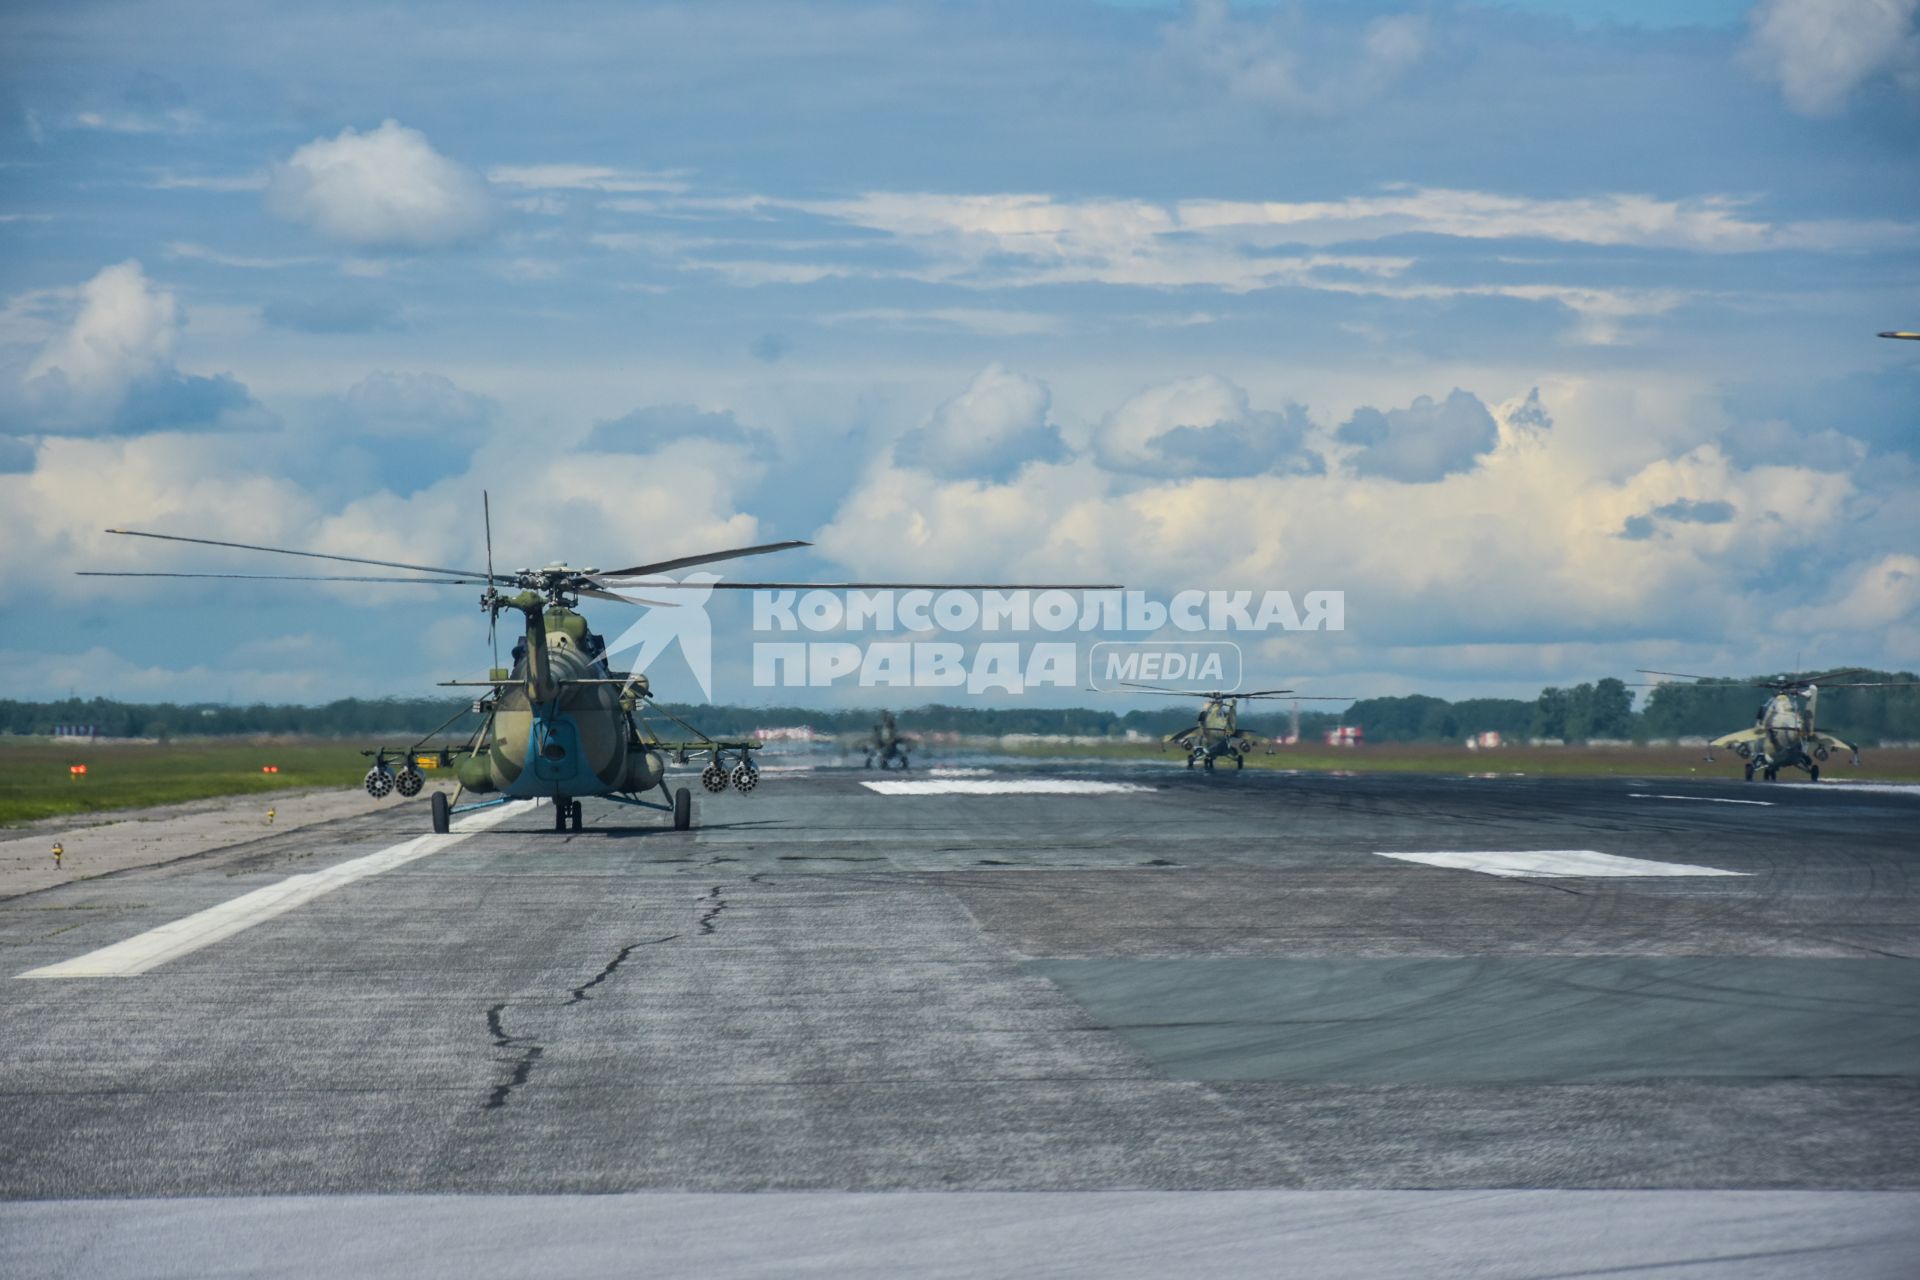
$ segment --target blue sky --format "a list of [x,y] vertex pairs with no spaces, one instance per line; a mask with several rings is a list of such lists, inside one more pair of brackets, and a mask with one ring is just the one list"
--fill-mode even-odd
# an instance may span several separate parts
[[[484,663],[484,625],[466,597],[74,579],[74,568],[249,568],[103,536],[115,524],[441,564],[475,559],[480,490],[493,491],[503,560],[626,563],[783,536],[820,544],[780,565],[782,575],[1082,579],[1143,587],[1344,589],[1348,631],[1270,639],[1249,650],[1248,669],[1320,689],[1509,695],[1646,666],[1709,670],[1920,662],[1920,350],[1871,335],[1920,320],[1920,0],[1453,5],[1121,4],[1049,4],[11,5],[0,112],[0,584],[16,602],[0,622],[0,694],[304,700],[420,691]],[[736,611],[720,610],[717,697],[751,701]]]

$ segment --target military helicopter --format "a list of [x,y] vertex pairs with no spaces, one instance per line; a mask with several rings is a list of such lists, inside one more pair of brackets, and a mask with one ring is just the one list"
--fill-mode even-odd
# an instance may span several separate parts
[[[300,557],[437,576],[387,576],[81,571],[82,576],[193,578],[479,586],[492,640],[502,612],[521,613],[525,627],[508,668],[495,663],[486,679],[444,681],[444,687],[479,687],[489,691],[420,741],[424,744],[471,710],[483,714],[483,723],[450,759],[460,788],[454,797],[437,790],[430,799],[432,831],[447,833],[452,814],[523,799],[552,800],[555,831],[582,829],[582,796],[668,812],[677,831],[691,826],[691,793],[666,785],[667,765],[705,758],[700,781],[709,792],[753,790],[758,780],[754,741],[711,738],[656,705],[652,708],[687,735],[663,739],[645,720],[646,709],[655,700],[645,674],[612,670],[604,642],[577,609],[582,597],[655,607],[663,602],[623,593],[691,587],[739,590],[1118,590],[1122,588],[1053,584],[815,583],[724,581],[694,584],[657,580],[657,574],[812,545],[795,539],[674,558],[607,571],[554,562],[541,568],[494,572],[489,498],[483,494],[487,568],[480,572],[158,533],[109,528],[111,534]],[[364,786],[377,799],[396,789],[404,796],[417,795],[426,781],[413,761],[418,745],[404,752],[378,751]],[[468,794],[495,797],[465,806],[459,802]],[[406,761],[396,774],[388,764],[389,753]]]
[[1302,700],[1353,701],[1346,697],[1296,695],[1289,689],[1260,690],[1243,693],[1173,690],[1158,686],[1121,682],[1126,687],[1142,690],[1149,696],[1195,697],[1206,699],[1194,725],[1163,737],[1163,744],[1179,746],[1187,752],[1187,768],[1198,766],[1213,770],[1219,757],[1231,758],[1237,768],[1244,768],[1245,756],[1266,740],[1238,728],[1237,703],[1248,700],[1287,697]]
[[[1754,726],[1710,740],[1706,759],[1711,763],[1713,748],[1729,749],[1744,761],[1744,779],[1751,782],[1758,771],[1766,781],[1775,781],[1781,768],[1798,768],[1808,772],[1811,781],[1819,781],[1822,765],[1836,750],[1849,752],[1852,764],[1859,764],[1859,747],[1817,728],[1817,705],[1821,688],[1909,687],[1913,682],[1897,681],[1847,682],[1845,677],[1872,673],[1857,668],[1837,670],[1817,675],[1756,682],[1749,687],[1770,691],[1771,696],[1756,709]],[[1640,669],[1638,673],[1695,680],[1704,684],[1684,687],[1726,687],[1713,677]]]
[[872,733],[864,743],[865,759],[863,767],[873,768],[877,760],[880,769],[886,769],[890,761],[897,761],[901,771],[909,769],[909,751],[918,741],[910,735],[903,735],[898,731],[893,714],[889,711],[882,711],[880,722],[875,725]]

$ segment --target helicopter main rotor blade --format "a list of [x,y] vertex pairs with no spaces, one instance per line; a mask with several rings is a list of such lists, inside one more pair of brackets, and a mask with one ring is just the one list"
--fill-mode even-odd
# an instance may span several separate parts
[[777,542],[677,558],[598,574],[600,578],[612,578],[650,575],[703,564],[763,554],[813,545],[807,541],[788,540]]
[[1814,676],[1793,678],[1781,681],[1780,684],[1791,684],[1798,685],[1819,684],[1823,682],[1841,677],[1865,674],[1871,674],[1868,669],[1858,668],[1834,670]]
[[1702,681],[1724,681],[1729,678],[1714,676],[1706,676],[1689,673],[1679,673],[1667,671],[1658,671],[1650,669],[1636,669],[1637,673],[1658,675]]
[[603,599],[650,607],[676,607],[670,601],[654,600],[631,596],[607,590],[582,586],[576,593],[581,596]]
[[490,580],[493,576],[493,555],[491,542],[490,497],[488,492],[483,489],[483,521],[485,537],[485,545],[487,565],[487,575]]
[[110,534],[250,550],[279,554],[432,573],[454,574],[475,579],[493,580],[493,576],[466,570],[303,551],[252,544],[120,529],[107,529]]
[[1865,682],[1823,685],[1822,688],[1870,688],[1893,687],[1920,687],[1920,681],[1883,681],[1879,682]]
[[1122,681],[1122,686],[1162,696],[1232,700],[1259,698],[1290,697],[1306,700],[1323,700],[1352,701],[1357,699],[1342,695],[1300,695],[1290,689],[1271,689],[1244,692],[1172,690],[1165,687]]
[[[866,582],[756,582],[722,581],[710,583],[678,582],[638,582],[630,585],[646,589],[805,590],[892,590],[1035,591],[1054,590],[1088,592],[1125,590],[1117,584],[940,583]],[[596,574],[594,578],[603,580],[614,575]]]
[[291,575],[220,573],[108,571],[75,571],[76,576],[96,576],[162,578],[236,579],[240,580],[346,582],[434,585],[486,585],[482,578],[432,578],[343,575]]
[[[491,541],[490,494],[483,488],[483,516],[488,582],[490,589],[494,579],[494,567]],[[497,630],[498,608],[489,607],[489,643],[493,669],[498,669],[500,665],[499,660]]]

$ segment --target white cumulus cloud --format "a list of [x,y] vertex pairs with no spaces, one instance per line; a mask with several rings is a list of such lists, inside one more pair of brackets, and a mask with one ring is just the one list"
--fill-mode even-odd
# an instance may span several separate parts
[[1005,480],[1029,462],[1058,460],[1066,452],[1058,428],[1048,418],[1052,395],[1043,383],[1008,370],[996,363],[983,370],[963,392],[939,406],[924,424],[896,441],[895,459],[947,479],[973,478]]
[[1425,57],[1429,41],[1428,21],[1419,15],[1378,16],[1356,30],[1343,30],[1330,24],[1310,23],[1301,11],[1291,10],[1255,18],[1235,18],[1225,0],[1194,0],[1183,20],[1164,29],[1164,46],[1171,63],[1202,83],[1221,86],[1234,98],[1292,114],[1325,116],[1352,109],[1383,93]]
[[151,282],[138,261],[131,260],[103,269],[76,289],[60,291],[74,310],[65,324],[55,327],[28,364],[21,382],[0,392],[0,429],[16,435],[71,434],[132,434],[190,426],[259,426],[265,419],[243,386],[228,375],[208,377],[182,373],[172,361],[184,318],[174,293]]
[[1100,422],[1094,436],[1095,451],[1102,465],[1110,470],[1161,477],[1252,475],[1275,471],[1311,474],[1325,469],[1321,457],[1304,446],[1310,425],[1304,406],[1289,404],[1279,411],[1255,410],[1245,390],[1225,378],[1209,375],[1179,380],[1146,389],[1127,400]]
[[1808,116],[1834,115],[1844,108],[1857,88],[1883,75],[1901,82],[1910,90],[1920,90],[1920,35],[1914,27],[1920,0],[1763,0],[1751,14],[1752,32],[1746,52],[1749,62],[1778,83],[1791,109]]
[[491,198],[485,183],[471,171],[434,150],[423,134],[389,119],[365,134],[348,127],[333,139],[318,139],[296,150],[273,174],[268,189],[269,208],[281,216],[304,224],[327,240],[363,247],[427,250],[471,239],[485,229],[491,217]]
[[131,260],[103,269],[79,288],[80,306],[69,327],[43,349],[28,368],[29,379],[59,371],[74,393],[105,400],[117,398],[134,379],[158,370],[171,356],[180,326],[180,309],[173,294],[150,283],[138,261]]
[[1340,442],[1358,446],[1346,463],[1358,475],[1384,477],[1408,483],[1428,483],[1471,468],[1500,443],[1499,429],[1486,407],[1477,397],[1456,387],[1443,402],[1419,395],[1407,409],[1380,410],[1363,406],[1336,432]]

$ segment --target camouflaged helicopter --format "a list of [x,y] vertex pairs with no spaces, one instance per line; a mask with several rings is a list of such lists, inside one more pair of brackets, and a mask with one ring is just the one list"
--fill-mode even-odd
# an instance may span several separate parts
[[[582,797],[593,797],[669,813],[676,831],[691,827],[691,795],[687,788],[671,789],[666,783],[667,766],[705,758],[700,781],[709,792],[753,790],[758,781],[754,740],[710,738],[655,704],[652,709],[689,735],[669,740],[653,730],[644,716],[654,696],[644,673],[614,671],[607,659],[605,642],[577,609],[582,597],[655,607],[665,602],[624,593],[636,589],[652,593],[680,588],[747,590],[1119,590],[1070,584],[811,583],[730,581],[681,583],[656,577],[672,571],[811,545],[791,540],[672,558],[609,571],[551,563],[541,568],[494,572],[489,502],[483,494],[487,568],[482,572],[112,528],[112,534],[307,558],[438,576],[385,576],[81,571],[82,576],[192,578],[479,586],[492,637],[501,612],[521,613],[525,627],[508,668],[496,661],[486,680],[441,682],[447,687],[478,687],[489,691],[409,749],[379,749],[364,784],[370,796],[417,795],[426,782],[416,763],[421,747],[470,710],[485,717],[465,745],[446,756],[460,785],[452,799],[439,790],[430,797],[432,831],[446,833],[452,815],[521,799],[551,800],[555,831],[582,829]],[[388,765],[389,754],[405,762],[397,773]],[[492,797],[463,806],[467,794]]]
[[889,762],[896,762],[902,772],[909,768],[909,752],[918,742],[917,738],[899,732],[893,714],[889,711],[882,711],[880,720],[862,745],[865,754],[864,767],[871,768],[877,764],[883,770],[889,767]]
[[[1850,752],[1852,764],[1860,763],[1857,745],[1817,729],[1818,698],[1822,688],[1860,688],[1911,687],[1912,681],[1842,682],[1844,677],[1872,673],[1856,668],[1754,683],[1750,687],[1768,691],[1772,695],[1758,707],[1753,726],[1714,738],[1708,743],[1706,759],[1711,762],[1714,748],[1729,750],[1744,761],[1744,779],[1751,782],[1758,771],[1765,781],[1776,781],[1780,769],[1797,768],[1807,772],[1811,781],[1820,780],[1822,764],[1838,751]],[[1639,673],[1695,680],[1697,685],[1680,687],[1726,687],[1726,683],[1712,677],[1639,669]]]
[[1161,742],[1169,746],[1177,745],[1187,753],[1187,768],[1198,766],[1213,770],[1221,757],[1231,758],[1236,768],[1244,768],[1245,757],[1268,740],[1239,728],[1236,705],[1241,701],[1287,697],[1296,700],[1353,701],[1347,697],[1297,695],[1287,688],[1242,692],[1173,690],[1158,686],[1121,682],[1124,687],[1140,690],[1148,696],[1197,697],[1205,700],[1194,725],[1164,736]]

